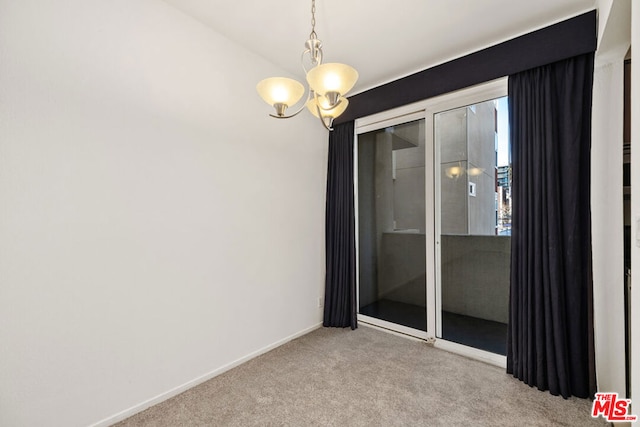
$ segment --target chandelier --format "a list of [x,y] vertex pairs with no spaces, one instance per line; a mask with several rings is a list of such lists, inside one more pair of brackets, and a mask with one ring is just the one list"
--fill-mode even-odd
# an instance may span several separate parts
[[[306,100],[298,110],[291,114],[286,114],[287,109],[297,103],[304,96],[305,88],[301,83],[293,79],[282,77],[273,77],[262,80],[258,83],[256,88],[259,94],[266,103],[274,107],[276,114],[269,114],[272,118],[287,119],[297,115],[306,108],[319,119],[327,130],[332,131],[333,120],[345,111],[349,102],[345,96],[357,81],[358,74],[355,69],[347,65],[339,63],[322,63],[323,56],[322,43],[317,37],[315,30],[315,0],[311,1],[311,32],[301,56],[301,61],[308,85]],[[310,66],[310,70],[305,66],[305,62]]]

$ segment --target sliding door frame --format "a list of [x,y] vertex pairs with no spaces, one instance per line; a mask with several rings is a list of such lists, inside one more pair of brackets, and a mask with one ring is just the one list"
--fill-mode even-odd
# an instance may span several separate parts
[[442,334],[442,294],[441,245],[440,239],[441,221],[441,192],[436,190],[441,186],[440,150],[435,143],[436,136],[434,123],[436,114],[487,101],[507,96],[507,78],[502,78],[487,83],[436,97],[428,101],[425,105],[425,113],[426,117],[425,130],[427,137],[427,146],[431,147],[434,154],[433,174],[427,177],[426,186],[432,187],[434,196],[433,207],[434,226],[433,235],[434,258],[432,258],[434,276],[432,278],[434,285],[435,299],[435,306],[427,307],[432,311],[431,316],[435,316],[436,332],[435,346],[456,353],[506,368],[506,357],[501,355],[468,346],[443,339]]
[[[376,114],[355,120],[354,133],[354,200],[355,224],[356,270],[357,306],[359,311],[360,305],[359,296],[360,284],[359,245],[359,213],[358,184],[358,135],[381,129],[417,120],[425,119],[424,110],[417,104],[400,107],[389,111]],[[358,321],[370,324],[417,338],[432,341],[434,324],[430,324],[427,316],[427,330],[423,331],[358,313]],[[430,211],[429,200],[425,194],[426,211]],[[427,285],[426,304],[429,304],[429,290]],[[429,263],[427,262],[426,278],[430,277],[429,270]],[[425,175],[428,175],[426,171],[427,165],[425,162]],[[426,146],[425,152],[431,151]],[[427,222],[427,230],[431,223]]]
[[440,229],[440,194],[436,190],[440,184],[439,150],[435,147],[434,114],[489,100],[507,96],[507,79],[506,77],[386,111],[361,118],[355,120],[354,134],[354,189],[356,249],[356,268],[357,306],[359,311],[359,291],[360,287],[359,254],[358,157],[358,135],[395,125],[421,119],[425,119],[425,165],[426,281],[427,331],[422,331],[357,313],[359,321],[425,340],[439,348],[496,365],[506,367],[506,357],[442,339],[437,337],[442,336],[442,320],[441,316],[442,298],[440,287],[441,274],[440,265],[441,260],[439,235]]

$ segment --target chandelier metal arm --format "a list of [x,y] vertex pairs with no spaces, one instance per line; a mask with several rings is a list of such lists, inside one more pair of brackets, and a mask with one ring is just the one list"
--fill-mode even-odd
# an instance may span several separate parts
[[303,107],[299,109],[299,110],[292,114],[287,116],[283,115],[281,116],[270,113],[269,116],[274,118],[281,119],[286,119],[294,117],[298,115],[302,111],[304,107]]
[[306,75],[310,71],[305,67],[305,63],[304,59],[306,54],[309,55],[312,68],[318,65],[322,65],[323,54],[321,41],[317,39],[309,39],[304,45],[308,48],[302,52],[300,59],[302,68]]
[[324,127],[329,131],[333,131],[332,125],[333,121],[333,117],[329,119],[329,124],[328,126],[325,122],[325,119],[318,104],[316,102],[316,109],[318,113],[318,116]]

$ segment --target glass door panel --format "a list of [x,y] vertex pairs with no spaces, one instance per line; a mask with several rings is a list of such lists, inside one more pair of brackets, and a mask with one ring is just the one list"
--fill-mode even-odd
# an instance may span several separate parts
[[359,313],[374,318],[422,331],[427,331],[426,290],[425,145],[425,119],[420,119],[360,134],[357,140],[358,259],[359,265]]
[[436,270],[439,305],[437,315],[437,337],[497,354],[506,354],[510,260],[510,215],[511,209],[510,164],[508,144],[507,97],[434,113],[436,205]]

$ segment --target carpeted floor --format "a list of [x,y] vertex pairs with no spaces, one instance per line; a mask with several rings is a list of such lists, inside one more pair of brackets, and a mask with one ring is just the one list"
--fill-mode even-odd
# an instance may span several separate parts
[[411,340],[361,325],[356,331],[327,328],[322,328],[282,346],[122,422],[116,426],[406,426],[573,426],[607,425],[602,419],[593,420],[590,416],[591,401],[573,398],[567,400],[531,388],[507,374],[502,369],[430,347],[424,343]]

